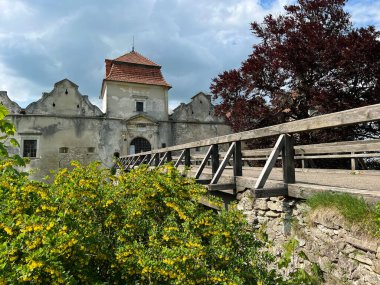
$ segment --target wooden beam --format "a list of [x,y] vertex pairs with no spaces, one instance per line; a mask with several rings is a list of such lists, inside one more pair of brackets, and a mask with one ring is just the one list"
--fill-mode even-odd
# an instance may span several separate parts
[[242,176],[243,174],[242,169],[243,163],[242,159],[241,146],[241,141],[237,141],[235,146],[234,153],[233,158],[234,156],[234,165],[233,163],[234,176]]
[[131,168],[132,169],[136,166],[139,160],[140,156],[137,156],[136,159],[132,165]]
[[183,150],[180,155],[176,162],[175,162],[174,166],[177,167],[178,167],[181,162],[185,156],[185,151],[187,150]]
[[151,151],[143,154],[160,152],[175,151],[181,150],[187,148],[191,148],[209,146],[215,144],[221,144],[260,138],[274,136],[287,133],[297,133],[328,128],[338,127],[380,120],[380,104],[376,104],[374,105],[366,106],[349,110],[317,116],[301,120],[298,120],[276,125],[258,129],[207,139],[170,147]]
[[213,176],[212,180],[211,180],[210,184],[217,184],[228,162],[233,154],[236,144],[234,141],[230,146],[219,167],[217,171]]
[[210,184],[211,180],[212,179],[196,179],[196,183],[204,185],[206,185]]
[[290,135],[285,135],[284,138],[284,145],[282,153],[283,179],[284,183],[295,183],[295,173],[294,152],[294,141],[292,136]]
[[236,189],[236,184],[234,183],[226,183],[224,184],[209,184],[208,186],[208,190],[211,191],[215,191],[228,190],[232,190]]
[[251,189],[251,191],[252,195],[256,198],[264,198],[282,196],[286,196],[288,195],[288,191],[286,187],[281,187],[279,188],[274,188],[256,189]]
[[219,159],[219,147],[216,143],[215,145],[212,145],[211,161],[212,165],[212,174],[214,175],[217,171],[219,167],[220,162]]
[[257,189],[263,188],[268,177],[280,153],[283,148],[285,139],[285,135],[283,134],[284,135],[280,135],[264,167],[261,172],[257,181],[254,188]]
[[148,164],[150,167],[155,158],[158,154],[156,153],[152,155],[148,163]]
[[162,163],[164,163],[166,158],[167,158],[168,152],[165,152],[160,161],[158,165],[156,166],[160,166],[164,164]]
[[191,149],[187,148],[183,151],[185,151],[185,167],[190,167],[191,165],[191,161],[190,150]]
[[210,157],[213,150],[213,146],[210,146],[201,163],[194,177],[196,179],[198,179],[201,175]]
[[367,202],[372,203],[376,203],[380,202],[380,194],[376,191],[364,190],[339,187],[320,185],[309,184],[303,183],[297,183],[293,184],[288,184],[288,196],[291,197],[305,199],[309,198],[317,193],[323,192],[327,192],[346,193],[358,197],[363,197]]

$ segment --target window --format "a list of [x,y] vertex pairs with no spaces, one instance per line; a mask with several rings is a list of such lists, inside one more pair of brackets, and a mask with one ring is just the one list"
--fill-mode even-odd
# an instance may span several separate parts
[[24,140],[23,143],[23,157],[36,157],[37,155],[37,140]]
[[162,143],[161,148],[166,148],[166,143]]
[[139,112],[144,112],[144,102],[138,101],[136,103],[136,111]]
[[88,153],[94,153],[95,151],[95,147],[88,147],[87,150]]
[[59,149],[59,153],[68,153],[68,147],[60,147]]

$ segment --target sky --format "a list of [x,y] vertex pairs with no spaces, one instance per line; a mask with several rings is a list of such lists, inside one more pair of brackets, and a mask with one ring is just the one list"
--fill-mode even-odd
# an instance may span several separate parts
[[[54,83],[66,78],[77,84],[82,95],[88,95],[93,104],[100,106],[100,90],[105,71],[104,59],[114,59],[132,50],[133,38],[135,50],[160,65],[165,78],[172,86],[169,92],[169,106],[172,110],[181,102],[187,103],[198,91],[208,92],[212,79],[225,70],[236,68],[245,60],[252,50],[252,45],[257,42],[250,30],[250,23],[254,21],[262,22],[265,15],[272,14],[277,15],[283,12],[283,6],[294,2],[295,0],[109,0],[0,0],[0,90],[8,91],[8,96],[22,107],[41,98],[43,92],[49,92],[53,89]],[[380,30],[380,0],[349,0],[345,8],[352,16],[352,22],[356,27],[372,25]]]

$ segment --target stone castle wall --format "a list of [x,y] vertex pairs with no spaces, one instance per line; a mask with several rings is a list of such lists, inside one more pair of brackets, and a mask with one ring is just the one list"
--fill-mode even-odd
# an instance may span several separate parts
[[[294,253],[293,259],[294,267],[309,269],[313,262],[317,263],[323,272],[325,284],[380,284],[380,240],[365,236],[360,228],[354,229],[350,228],[338,212],[330,209],[312,212],[303,200],[282,197],[262,198],[254,199],[249,190],[238,195],[238,207],[246,215],[248,222],[258,228],[264,227],[270,241],[273,241],[272,251],[279,258],[284,244],[292,239],[297,241],[298,246]],[[302,252],[306,253],[307,259],[298,257],[297,253]]]

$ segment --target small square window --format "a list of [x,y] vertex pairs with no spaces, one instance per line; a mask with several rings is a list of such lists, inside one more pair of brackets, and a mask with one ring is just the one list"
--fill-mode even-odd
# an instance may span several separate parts
[[68,147],[60,147],[59,149],[59,153],[68,153]]
[[88,149],[88,153],[94,153],[95,151],[95,147],[88,147],[87,151]]
[[139,112],[144,112],[144,102],[138,101],[136,103],[136,111]]
[[23,143],[23,157],[36,157],[37,153],[37,140],[24,140]]
[[166,143],[162,143],[161,147],[164,148],[166,148]]

